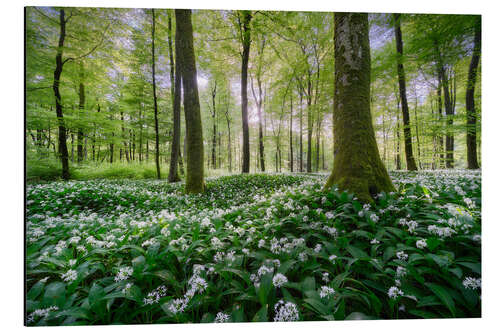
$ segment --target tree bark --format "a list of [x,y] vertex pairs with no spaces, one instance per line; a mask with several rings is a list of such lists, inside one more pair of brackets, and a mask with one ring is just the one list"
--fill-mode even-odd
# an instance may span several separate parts
[[474,48],[469,68],[466,95],[467,130],[466,143],[467,141],[467,159],[468,169],[478,169],[479,165],[477,157],[477,151],[476,134],[477,130],[476,125],[476,118],[477,118],[474,101],[475,86],[477,75],[477,71],[479,63],[481,51],[481,18],[479,15],[474,27]]
[[293,95],[291,92],[290,97],[290,107],[289,126],[289,166],[290,172],[294,172],[293,163],[293,127],[292,129],[293,123],[292,121],[293,117]]
[[336,184],[341,192],[345,190],[355,194],[361,202],[372,202],[374,197],[377,193],[394,191],[394,187],[380,158],[373,127],[370,109],[370,53],[368,23],[368,15],[360,13],[335,13],[335,33],[334,37],[335,49],[335,92],[333,122],[334,126],[334,164],[332,172],[324,187],[325,191]]
[[303,107],[302,102],[303,104],[303,99],[302,90],[299,90],[300,98],[300,103],[299,124],[299,156],[300,154],[299,171],[303,173]]
[[153,8],[152,11],[152,33],[151,38],[152,36],[152,81],[153,91],[154,111],[155,133],[155,159],[157,175],[157,179],[161,179],[160,167],[159,154],[160,156],[159,145],[159,139],[158,116],[158,111],[156,91],[155,68],[155,13]]
[[184,96],[184,109],[186,128],[186,139],[187,143],[186,152],[187,168],[185,189],[186,193],[199,193],[204,191],[204,153],[202,127],[197,82],[197,78],[195,58],[193,43],[193,32],[191,20],[191,10],[181,10],[175,9],[176,23],[176,47],[178,50]]
[[[174,62],[174,58],[172,44],[172,23],[170,10],[168,10],[168,44],[170,60],[170,72],[171,90],[173,110],[173,134],[171,147],[170,166],[168,178],[168,182],[176,182],[181,180],[178,174],[178,169],[179,163],[182,163],[180,145],[181,123],[181,81],[178,49],[176,44],[175,55],[175,65]],[[174,66],[175,68],[175,76],[174,73]]]
[[212,100],[212,115],[211,113],[213,125],[212,142],[212,149],[211,154],[212,168],[215,169],[217,168],[216,161],[216,149],[217,137],[216,139],[217,134],[216,113],[216,103],[217,87],[217,83],[215,80],[214,85],[214,86],[211,92]]
[[63,116],[63,110],[59,86],[60,86],[60,80],[63,68],[63,63],[62,59],[63,53],[64,42],[66,34],[66,26],[65,13],[62,8],[59,12],[59,19],[60,31],[56,59],[56,67],[54,73],[53,88],[55,99],[56,113],[58,124],[58,152],[62,165],[62,177],[65,181],[70,178],[68,152],[66,141],[66,129]]
[[243,50],[242,55],[241,78],[241,104],[242,116],[243,138],[243,158],[242,173],[249,173],[250,161],[249,131],[248,122],[248,101],[247,92],[248,70],[248,66],[251,40],[250,23],[252,16],[250,11],[242,11],[243,19],[241,28],[242,30],[242,42]]
[[81,123],[83,120],[83,111],[85,104],[85,97],[84,74],[84,66],[83,61],[79,61],[79,94],[78,92],[79,98],[79,113],[78,115],[79,121],[77,133],[77,162],[80,163],[83,161],[83,139],[84,135]]
[[406,159],[407,163],[407,170],[412,171],[418,170],[417,168],[413,154],[412,145],[412,137],[411,132],[409,111],[406,92],[406,85],[404,68],[403,63],[403,44],[400,23],[401,14],[393,14],[395,25],[396,46],[398,55],[397,67],[399,86],[401,105],[403,120],[403,127]]

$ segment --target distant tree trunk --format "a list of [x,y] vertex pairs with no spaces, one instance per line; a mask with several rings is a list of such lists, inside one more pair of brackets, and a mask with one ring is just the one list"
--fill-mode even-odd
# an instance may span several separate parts
[[393,14],[395,25],[396,46],[398,55],[398,62],[397,66],[400,95],[403,119],[403,126],[406,158],[408,170],[413,171],[418,170],[414,159],[412,148],[412,137],[411,132],[409,111],[406,93],[406,85],[404,68],[403,63],[403,44],[400,23],[401,14]]
[[300,103],[299,124],[299,154],[300,158],[299,169],[300,172],[303,172],[303,104],[302,106],[303,101],[303,97],[302,90],[299,91],[300,97]]
[[308,151],[307,152],[307,157],[306,168],[308,173],[312,173],[312,116],[312,112],[311,108],[312,102],[312,91],[311,74],[309,70],[308,74],[307,89],[307,144]]
[[154,111],[155,133],[155,159],[157,175],[157,179],[161,179],[160,166],[160,161],[159,157],[160,153],[159,142],[158,114],[158,110],[156,92],[155,68],[155,13],[153,8],[152,11],[152,36],[151,34],[152,40],[152,79],[153,91]]
[[417,107],[418,109],[418,98],[416,90],[416,86],[415,88],[415,106],[414,110],[415,120],[415,129],[417,148],[417,157],[419,169],[422,169],[421,146],[420,143],[419,131],[418,124]]
[[[174,64],[174,60],[172,44],[172,22],[170,10],[167,10],[168,18],[168,43],[170,62],[170,72],[171,90],[173,110],[173,133],[171,149],[170,166],[168,180],[170,182],[176,182],[180,180],[178,173],[178,169],[179,163],[182,163],[180,145],[181,123],[181,81],[179,61],[179,55],[177,46],[176,44],[175,57],[175,66]],[[174,66],[175,68],[175,76],[174,73]]]
[[58,152],[62,165],[62,179],[66,180],[70,178],[69,168],[68,151],[66,143],[66,129],[63,116],[63,110],[59,86],[60,86],[60,78],[62,73],[63,67],[62,55],[63,55],[64,42],[66,34],[66,26],[65,13],[63,9],[59,9],[59,21],[60,31],[56,59],[56,67],[54,71],[53,89],[55,98],[56,113],[58,124]]
[[437,60],[437,70],[440,82],[440,86],[442,87],[444,94],[444,102],[446,118],[445,150],[446,158],[446,163],[445,161],[446,168],[453,168],[454,162],[454,158],[453,154],[454,148],[454,139],[452,130],[454,110],[452,98],[450,92],[450,84],[449,79],[446,72],[437,40],[434,40],[434,43]]
[[398,98],[398,105],[396,123],[397,121],[396,132],[397,143],[396,150],[396,170],[400,170],[401,168],[400,146],[400,140],[401,142],[400,135],[400,130],[399,111],[400,100]]
[[73,164],[74,162],[74,134],[75,133],[71,132],[71,160]]
[[186,128],[187,152],[187,168],[185,189],[186,193],[199,193],[204,191],[204,166],[203,162],[204,154],[202,127],[197,82],[197,78],[195,58],[193,43],[193,32],[191,20],[191,10],[181,10],[175,9],[176,23],[176,48],[178,48],[184,97],[184,109]]
[[248,70],[248,66],[250,50],[251,41],[250,22],[252,18],[250,11],[242,11],[243,21],[240,25],[240,29],[242,29],[242,42],[243,50],[242,55],[241,78],[241,104],[242,116],[243,138],[243,158],[242,173],[249,173],[250,161],[249,131],[248,122],[248,101],[247,92]]
[[474,48],[473,53],[469,67],[468,79],[466,93],[467,130],[466,143],[467,141],[467,159],[468,169],[478,169],[479,165],[477,157],[477,151],[476,134],[477,130],[476,125],[476,120],[477,116],[475,111],[474,96],[475,86],[481,51],[481,17],[478,16],[474,29]]
[[82,117],[83,115],[82,113],[85,106],[85,97],[84,74],[84,66],[83,61],[79,61],[79,113],[78,117],[79,119],[79,123],[77,131],[77,162],[80,163],[83,161],[83,139],[84,135],[81,123],[83,121]]
[[212,142],[212,149],[211,154],[212,168],[215,169],[217,168],[216,161],[216,147],[217,141],[216,134],[217,136],[216,115],[216,101],[217,87],[217,83],[215,80],[214,85],[214,86],[211,92],[212,100],[212,115],[211,113],[213,125]]
[[125,137],[125,130],[124,123],[125,123],[123,111],[120,111],[121,128],[123,147],[124,145],[123,150],[120,148],[120,160],[122,160],[122,154],[123,152],[125,156],[128,163],[129,162],[129,158],[127,145],[127,141]]
[[394,187],[380,158],[373,127],[370,109],[370,54],[368,20],[368,15],[360,13],[335,13],[335,30],[334,34],[335,52],[335,92],[333,121],[334,127],[334,162],[332,172],[325,185],[325,190],[336,184],[341,191],[346,190],[355,194],[361,202],[371,202],[376,194],[383,191],[387,192],[394,191]]
[[290,172],[294,172],[293,165],[293,127],[292,129],[293,123],[292,121],[293,117],[293,94],[290,94],[290,108],[289,127],[289,166]]
[[229,98],[227,98],[226,105],[225,115],[227,124],[228,134],[228,148],[227,146],[228,152],[228,170],[231,174],[232,170],[232,156],[231,137],[231,130],[229,114]]

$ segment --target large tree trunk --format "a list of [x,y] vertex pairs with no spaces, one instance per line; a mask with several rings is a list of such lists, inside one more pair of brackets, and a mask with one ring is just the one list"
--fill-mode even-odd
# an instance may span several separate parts
[[250,23],[252,16],[249,11],[242,11],[243,19],[242,28],[242,44],[243,48],[241,74],[241,104],[242,116],[243,138],[243,158],[242,173],[249,173],[250,161],[249,131],[248,122],[248,99],[247,95],[248,67],[251,40]]
[[293,127],[292,129],[293,123],[292,121],[293,117],[293,95],[291,92],[290,97],[290,107],[289,126],[289,166],[290,172],[294,172],[293,165]]
[[202,127],[197,82],[196,66],[193,42],[193,32],[191,20],[191,10],[181,10],[175,9],[176,23],[176,47],[178,50],[184,96],[184,110],[186,127],[187,153],[186,151],[187,168],[185,189],[186,193],[199,193],[204,191],[204,165],[203,163],[204,153]]
[[417,170],[417,168],[413,154],[412,147],[412,137],[411,132],[409,111],[406,92],[406,86],[405,75],[402,56],[403,56],[403,44],[400,23],[400,14],[393,14],[395,25],[396,46],[398,55],[397,66],[400,96],[403,119],[403,127],[406,159],[407,163],[407,169],[411,171]]
[[477,116],[475,111],[474,96],[475,86],[481,50],[481,18],[479,15],[475,25],[474,40],[474,49],[469,68],[468,79],[466,93],[467,130],[466,143],[467,141],[467,163],[469,169],[478,169],[479,165],[477,157],[476,129],[476,120]]
[[55,98],[56,112],[58,124],[58,145],[59,155],[62,165],[62,178],[65,180],[69,179],[70,175],[69,170],[69,164],[68,151],[66,141],[66,129],[63,116],[63,110],[59,86],[60,86],[60,78],[62,73],[63,67],[62,55],[63,55],[64,42],[66,34],[66,28],[65,13],[62,8],[59,12],[59,19],[60,31],[56,59],[56,67],[54,72],[53,89]]
[[83,161],[83,141],[84,135],[82,127],[81,122],[83,122],[83,111],[85,104],[85,97],[84,74],[84,65],[82,60],[79,63],[79,94],[78,92],[79,98],[79,115],[78,113],[79,123],[77,133],[77,162],[80,163]]
[[324,189],[328,189],[336,184],[341,191],[346,190],[355,194],[361,202],[371,202],[376,194],[383,191],[387,192],[394,191],[394,187],[380,158],[373,127],[370,109],[370,55],[368,21],[368,15],[359,13],[335,13],[335,92],[333,122],[334,126],[334,167]]
[[158,110],[156,92],[155,68],[155,13],[153,8],[152,11],[152,68],[152,79],[153,91],[154,111],[155,133],[155,159],[157,175],[157,179],[161,179],[159,155],[160,155],[159,146],[159,139],[158,116]]
[[299,124],[299,153],[300,157],[299,166],[299,171],[303,173],[303,107],[302,102],[303,104],[303,99],[302,90],[299,91],[300,97],[300,103]]
[[[172,44],[171,29],[172,31],[171,14],[169,9],[168,12],[168,42],[170,61],[170,72],[171,90],[173,110],[173,133],[171,149],[170,164],[168,179],[169,182],[176,182],[180,180],[178,173],[178,168],[179,162],[182,163],[180,145],[181,123],[181,81],[178,49],[176,44],[175,57],[175,66],[174,64],[174,60]],[[175,76],[174,73],[174,65],[175,67]]]

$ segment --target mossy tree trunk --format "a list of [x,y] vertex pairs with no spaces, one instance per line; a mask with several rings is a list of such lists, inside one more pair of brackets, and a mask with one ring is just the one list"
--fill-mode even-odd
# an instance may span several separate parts
[[242,173],[249,173],[250,165],[250,153],[249,136],[248,113],[248,97],[247,93],[248,73],[248,66],[250,50],[251,38],[250,23],[252,16],[250,11],[242,11],[243,21],[240,25],[242,40],[241,40],[243,48],[242,56],[241,77],[241,104],[242,116],[243,138],[243,156]]
[[62,8],[59,12],[59,21],[60,31],[56,59],[56,67],[54,71],[53,89],[54,93],[58,126],[58,152],[62,165],[62,178],[65,180],[69,179],[70,175],[69,170],[69,163],[68,150],[66,142],[67,138],[67,134],[63,114],[63,109],[60,91],[60,79],[62,72],[64,63],[62,59],[64,44],[66,33],[66,25],[65,12]]
[[395,22],[395,30],[397,54],[397,67],[399,86],[401,104],[403,119],[403,127],[406,159],[407,163],[407,169],[414,172],[417,168],[413,154],[412,145],[412,139],[410,123],[409,109],[407,100],[405,74],[403,63],[403,45],[401,28],[400,24],[401,14],[392,14]]
[[477,69],[479,64],[481,49],[481,19],[479,15],[474,28],[474,47],[469,69],[466,96],[467,127],[467,135],[466,139],[467,145],[467,161],[469,169],[478,169],[479,165],[477,157],[477,151],[476,134],[477,130],[476,125],[476,119],[477,117],[474,102],[474,95],[477,73]]
[[174,59],[172,43],[172,22],[170,9],[167,11],[168,17],[168,45],[170,61],[170,72],[171,88],[173,111],[173,133],[171,149],[170,164],[168,179],[169,182],[176,182],[180,180],[178,173],[178,166],[182,161],[180,148],[181,118],[180,120],[181,108],[180,104],[181,102],[181,79],[179,73],[180,69],[178,63],[179,56],[178,55],[177,46],[175,53],[175,65],[174,63]]
[[176,25],[176,33],[175,42],[179,57],[178,62],[180,66],[180,71],[184,96],[184,109],[186,129],[186,160],[187,164],[186,181],[185,189],[186,193],[199,193],[204,191],[204,155],[203,138],[201,117],[197,83],[197,76],[195,58],[193,43],[193,31],[191,19],[191,10],[181,10],[175,9]]
[[341,191],[345,190],[354,193],[361,202],[373,202],[373,196],[382,191],[388,192],[393,191],[394,187],[380,158],[373,127],[370,109],[370,56],[368,22],[368,14],[356,13],[335,13],[335,94],[333,119],[334,129],[334,165],[333,170],[324,187],[325,191],[335,184]]

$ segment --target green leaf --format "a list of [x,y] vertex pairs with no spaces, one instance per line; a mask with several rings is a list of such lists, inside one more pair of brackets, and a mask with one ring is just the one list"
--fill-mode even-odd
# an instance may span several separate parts
[[265,322],[269,321],[267,319],[268,305],[266,304],[257,312],[252,320],[254,322]]
[[453,316],[455,316],[456,312],[454,301],[448,292],[445,288],[439,285],[432,283],[427,283],[426,285],[444,304],[450,311]]
[[267,304],[267,300],[269,293],[272,288],[272,275],[270,274],[265,274],[261,279],[259,287],[257,292],[259,300],[262,306],[263,306]]
[[56,305],[60,307],[60,309],[65,302],[66,298],[66,285],[62,282],[53,282],[46,286],[45,293],[43,297],[43,302],[47,305]]
[[367,254],[367,253],[360,249],[354,246],[348,245],[347,247],[346,245],[346,250],[351,254],[353,258],[361,260],[368,260],[372,258]]
[[27,294],[27,299],[33,300],[37,298],[40,295],[44,288],[45,285],[46,284],[40,281],[39,281],[32,286],[30,290]]
[[344,319],[347,320],[372,320],[377,318],[370,316],[369,316],[361,312],[352,312]]

